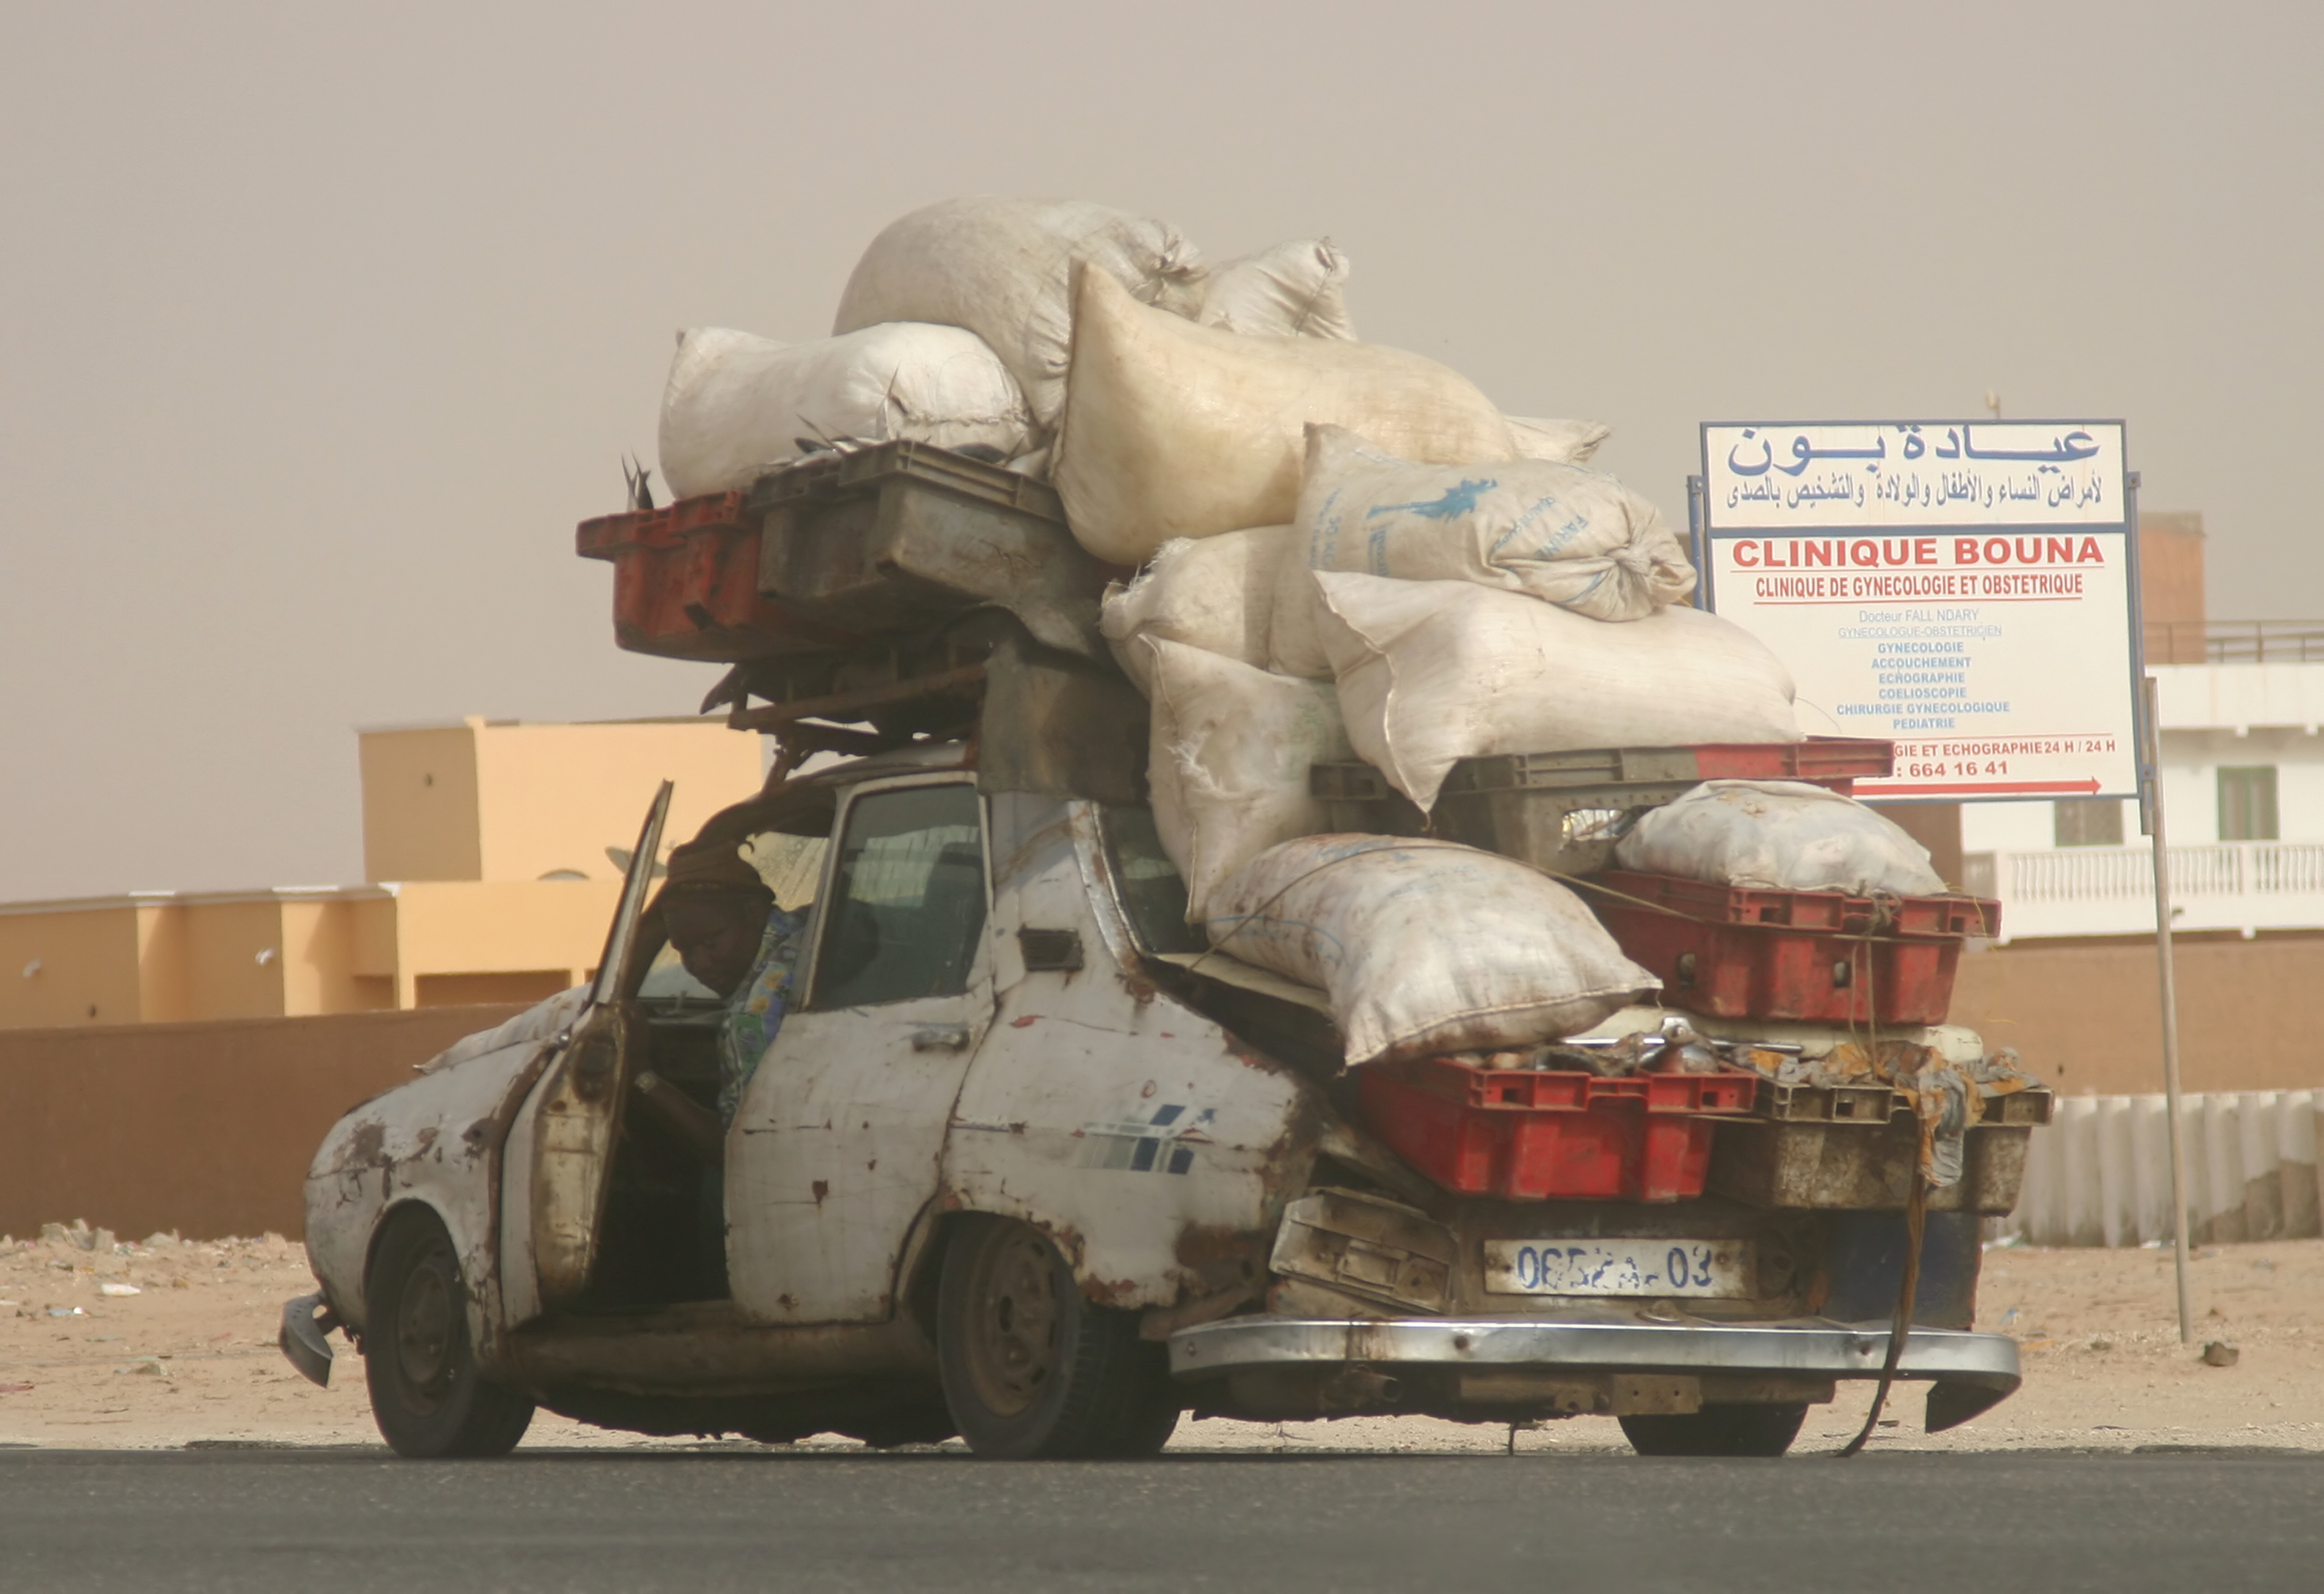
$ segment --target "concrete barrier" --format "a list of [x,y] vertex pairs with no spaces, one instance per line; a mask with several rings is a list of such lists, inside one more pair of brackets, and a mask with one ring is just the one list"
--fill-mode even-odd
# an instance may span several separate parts
[[[2021,1202],[1999,1229],[2039,1245],[2126,1246],[2172,1239],[2168,1119],[2163,1096],[2063,1097],[2051,1126],[2033,1135]],[[2324,1188],[2319,1188],[2319,1117],[2324,1110],[2324,1091],[2292,1090],[2196,1094],[2182,1098],[2185,1188],[2191,1243],[2217,1243],[2319,1236]]]
[[300,1236],[304,1169],[328,1126],[351,1107],[410,1077],[411,1069],[462,1036],[498,1024],[523,1008],[492,1005],[305,1017],[0,1031],[0,1233],[35,1235],[43,1222],[84,1218],[128,1239],[165,1229],[200,1238],[272,1232]]

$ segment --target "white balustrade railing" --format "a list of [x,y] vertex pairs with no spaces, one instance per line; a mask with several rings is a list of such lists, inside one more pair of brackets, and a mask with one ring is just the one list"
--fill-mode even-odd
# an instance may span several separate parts
[[[1969,889],[2000,900],[2006,939],[2153,932],[2153,865],[2152,848],[2098,847],[2014,853],[1973,854],[1964,860]],[[2324,843],[2236,842],[2170,848],[2170,871],[2175,930],[2324,928]]]

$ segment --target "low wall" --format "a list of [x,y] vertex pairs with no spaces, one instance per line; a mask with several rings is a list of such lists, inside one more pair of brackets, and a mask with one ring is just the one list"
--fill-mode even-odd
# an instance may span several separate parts
[[[2059,1102],[2054,1122],[2033,1135],[2023,1190],[2015,1211],[1999,1226],[2039,1245],[2128,1246],[2172,1238],[2168,1117],[2163,1095],[2071,1097]],[[2318,1150],[2324,1090],[2192,1094],[2182,1098],[2183,1187],[2191,1244],[2318,1237],[2324,1229]]]
[[489,1006],[305,1017],[0,1031],[0,1234],[33,1235],[43,1222],[84,1218],[128,1239],[162,1229],[204,1238],[272,1232],[300,1236],[304,1169],[327,1130],[347,1108],[410,1077],[411,1069],[463,1036],[501,1023],[521,1006]]
[[[2057,946],[2024,943],[1963,955],[1950,1020],[1978,1030],[1990,1045],[2017,1048],[2029,1069],[2067,1095],[2128,1095],[2161,1090],[2163,1082],[2157,959],[2152,941]],[[2324,935],[2176,939],[2174,950],[2183,1089],[2190,1092],[2294,1090],[2324,1087],[2324,1055],[2314,1038],[2324,1032]]]

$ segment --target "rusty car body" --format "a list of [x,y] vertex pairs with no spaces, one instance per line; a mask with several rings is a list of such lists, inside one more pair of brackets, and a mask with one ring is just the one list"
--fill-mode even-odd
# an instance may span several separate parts
[[[1322,996],[1205,950],[1183,923],[1184,891],[1138,803],[1039,789],[974,741],[926,741],[783,781],[705,827],[758,857],[782,851],[815,900],[797,1002],[715,1145],[694,1145],[650,1107],[656,1089],[711,1100],[718,1003],[674,967],[649,894],[667,792],[645,828],[596,980],[457,1045],[334,1127],[309,1173],[306,1231],[319,1289],[285,1307],[282,1347],[309,1376],[328,1378],[335,1327],[361,1343],[382,1431],[405,1454],[495,1453],[514,1445],[536,1405],[620,1430],[790,1439],[833,1431],[883,1445],[964,1435],[980,1454],[1126,1455],[1157,1450],[1184,1413],[1269,1419],[1405,1412],[1492,1423],[1610,1413],[1643,1449],[1780,1454],[1809,1404],[1881,1371],[1903,1246],[1900,1213],[1719,1198],[1662,1204],[1459,1199],[1433,1185],[1360,1129]],[[1931,1213],[1917,1318],[1898,1375],[1928,1384],[1931,1428],[1963,1422],[2016,1387],[2015,1342],[1973,1330],[1977,1201]],[[1699,1246],[1720,1257],[1720,1284],[1704,1291],[1572,1291],[1509,1281],[1509,1246]]]

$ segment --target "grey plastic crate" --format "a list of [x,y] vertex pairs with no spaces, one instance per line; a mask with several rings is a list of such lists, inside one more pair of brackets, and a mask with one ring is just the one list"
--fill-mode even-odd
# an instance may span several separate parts
[[932,445],[903,441],[804,461],[761,477],[751,491],[748,510],[762,517],[758,589],[819,619],[872,636],[918,634],[983,604],[1015,613],[1037,642],[1102,662],[1108,658],[1097,631],[1098,601],[1113,572],[1074,542],[1054,489],[1019,473]]

